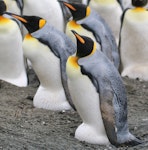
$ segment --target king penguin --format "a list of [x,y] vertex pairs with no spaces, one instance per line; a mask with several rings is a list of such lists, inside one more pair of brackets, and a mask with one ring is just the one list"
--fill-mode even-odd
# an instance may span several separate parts
[[[57,29],[63,32],[64,32],[64,27],[65,29],[64,25],[65,25],[63,13],[61,8],[60,5],[57,0],[23,0],[23,15],[30,15],[34,16],[32,15],[38,16],[47,20],[48,24],[49,23]],[[28,31],[24,31],[24,36],[27,32]]]
[[6,6],[5,2],[1,0],[0,3],[0,46],[0,79],[15,85],[18,86],[22,87],[27,86],[28,80],[27,81],[26,69],[24,63],[23,53],[22,44],[22,39],[21,32],[17,23],[14,21],[10,19],[3,16],[6,10]]
[[148,11],[143,7],[147,4],[147,0],[132,0],[132,4],[134,7],[135,8],[127,9],[128,10],[124,12],[124,14],[122,18],[122,26],[120,36],[120,45],[119,45],[121,61],[121,76],[126,76],[133,79],[136,79],[148,81],[148,51],[147,47],[148,39]]
[[68,85],[71,95],[72,99],[77,111],[82,119],[83,123],[77,128],[75,133],[75,137],[81,141],[85,141],[94,144],[106,144],[110,143],[116,146],[127,145],[131,145],[133,146],[141,143],[142,142],[129,132],[127,118],[127,98],[125,88],[122,81],[121,77],[117,70],[114,66],[109,60],[102,52],[97,50],[96,44],[93,40],[88,37],[80,35],[74,31],[72,31],[76,37],[77,41],[77,50],[76,55],[70,56],[67,61],[66,66],[66,70],[68,78]]
[[119,41],[119,37],[121,22],[121,16],[123,12],[121,3],[118,2],[120,1],[114,0],[90,0],[89,2],[89,6],[93,9],[98,12],[100,16],[102,16],[109,26],[112,31],[117,43],[117,46]]
[[21,21],[23,24],[27,29],[29,33],[24,37],[23,43],[24,55],[29,59],[32,64],[32,67],[37,75],[40,82],[40,85],[34,97],[33,102],[34,106],[38,108],[42,108],[56,111],[67,110],[71,109],[70,103],[72,105],[71,99],[69,93],[67,82],[66,67],[66,63],[68,56],[73,54],[76,50],[76,45],[63,33],[47,23],[46,20],[37,16],[21,16],[9,13],[8,14]]
[[71,38],[74,43],[76,43],[75,37],[74,36],[71,32],[71,30],[75,30],[77,32],[82,35],[88,36],[96,42],[97,42],[97,47],[113,62],[117,69],[118,69],[120,61],[119,58],[118,48],[113,35],[110,29],[106,23],[95,11],[91,10],[89,6],[79,3],[69,3],[61,1],[59,2],[61,2],[69,9],[72,15],[72,17],[67,24],[66,29],[66,34]]
[[21,5],[22,7],[21,1],[17,0],[4,0],[4,2],[5,2],[7,7],[7,11],[20,15],[22,10],[20,9],[22,9]]

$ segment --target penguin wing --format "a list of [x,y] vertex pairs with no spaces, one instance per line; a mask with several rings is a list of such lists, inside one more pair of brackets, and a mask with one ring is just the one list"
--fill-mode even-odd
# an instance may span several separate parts
[[24,4],[23,0],[16,0],[17,4],[21,11],[22,12],[24,5]]
[[71,97],[68,86],[68,80],[66,72],[66,64],[67,58],[65,57],[66,58],[62,57],[60,60],[60,64],[61,74],[61,80],[63,85],[64,91],[65,89],[65,94],[69,103],[74,110],[76,110],[76,109],[71,98]]
[[120,5],[122,9],[123,11],[124,9],[122,0],[117,0]]

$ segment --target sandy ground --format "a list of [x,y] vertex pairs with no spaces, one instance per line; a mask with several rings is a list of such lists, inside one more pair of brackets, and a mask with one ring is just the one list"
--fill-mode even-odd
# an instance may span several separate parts
[[[46,110],[34,108],[31,98],[33,97],[36,91],[39,84],[32,70],[29,70],[29,86],[24,88],[17,87],[8,83],[1,81],[0,84],[0,149],[13,150],[19,149],[24,150],[87,150],[113,150],[117,148],[111,146],[104,146],[94,145],[78,141],[78,140],[74,138],[74,134],[76,129],[81,122],[79,115],[74,110],[63,112],[57,112]],[[130,80],[124,77],[124,83],[126,87],[128,95],[129,124],[129,128],[133,134],[145,141],[148,141],[148,82],[142,82],[134,80]],[[119,148],[117,149],[123,150],[127,149],[130,150],[134,149],[139,150],[148,150],[148,142],[145,142],[144,144],[130,148],[126,147]]]

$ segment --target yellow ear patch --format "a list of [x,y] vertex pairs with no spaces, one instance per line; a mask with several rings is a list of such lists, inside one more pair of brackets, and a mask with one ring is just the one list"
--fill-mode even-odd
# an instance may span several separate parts
[[74,11],[76,11],[76,7],[75,9],[72,5],[65,2],[64,1],[64,5],[68,7],[70,9]]
[[21,17],[16,15],[13,15],[11,16],[25,23],[27,23],[27,19],[26,21],[25,19]]
[[86,10],[86,17],[90,15],[91,11],[90,7],[88,6]]
[[95,41],[94,44],[93,49],[90,55],[94,54],[97,48],[97,45]]
[[78,61],[78,57],[74,56],[70,56],[68,59],[67,63],[74,67],[75,68],[79,68]]
[[46,20],[42,19],[40,19],[39,24],[40,29],[41,28],[46,24]]

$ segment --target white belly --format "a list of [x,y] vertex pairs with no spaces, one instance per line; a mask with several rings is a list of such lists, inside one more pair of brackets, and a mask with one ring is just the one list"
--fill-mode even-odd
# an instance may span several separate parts
[[[131,17],[130,12],[125,16],[125,17],[121,33],[121,44],[120,49],[122,68],[123,66],[122,75],[123,76],[128,76],[132,78],[138,78],[146,80],[148,80],[148,50],[147,46],[148,40],[148,12],[143,19],[140,14],[139,15],[132,15]],[[147,20],[146,18],[147,16]]]
[[17,24],[13,21],[9,21],[9,23],[1,24],[0,25],[0,79],[1,79],[16,85],[19,86],[26,86],[27,84],[27,79],[25,67],[24,62],[22,46],[22,38],[20,30]]

